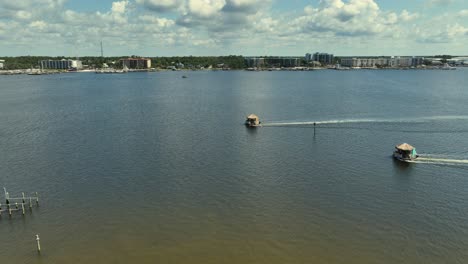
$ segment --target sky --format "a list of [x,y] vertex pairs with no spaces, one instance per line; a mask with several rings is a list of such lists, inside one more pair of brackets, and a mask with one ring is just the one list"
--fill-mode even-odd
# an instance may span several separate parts
[[47,56],[100,56],[100,41],[103,42],[105,56],[206,56],[233,55],[256,56],[302,56],[306,53],[325,52],[341,56],[391,55],[400,56],[436,55],[441,54],[468,55],[468,0],[259,0],[99,0],[0,0],[0,56],[42,55]]

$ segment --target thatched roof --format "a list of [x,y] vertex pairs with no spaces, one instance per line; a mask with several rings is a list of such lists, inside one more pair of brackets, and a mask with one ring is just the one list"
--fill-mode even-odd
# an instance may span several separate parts
[[258,116],[255,115],[255,114],[251,114],[246,118],[249,119],[253,119],[258,120],[259,119]]
[[415,148],[414,147],[406,143],[402,143],[404,144],[397,145],[396,148],[403,151],[411,151]]

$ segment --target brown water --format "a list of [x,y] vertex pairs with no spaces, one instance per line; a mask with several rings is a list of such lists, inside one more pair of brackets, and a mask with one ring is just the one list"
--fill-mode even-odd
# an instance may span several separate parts
[[[0,218],[0,263],[464,263],[468,256],[468,204],[466,197],[468,165],[451,160],[467,160],[468,71],[462,69],[455,71],[394,71],[236,72],[136,73],[121,75],[72,74],[46,76],[0,76],[0,187],[5,186],[12,196],[38,191],[41,199],[40,207],[10,218],[4,213]],[[415,145],[427,162],[409,164],[392,161],[393,145],[403,142]],[[257,113],[266,126],[255,130],[246,129],[242,124],[246,114]],[[35,249],[35,234],[41,234],[42,253],[38,255]]]

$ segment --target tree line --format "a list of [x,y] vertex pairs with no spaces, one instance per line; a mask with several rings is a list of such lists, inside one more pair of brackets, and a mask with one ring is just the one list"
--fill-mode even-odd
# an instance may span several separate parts
[[[184,56],[162,57],[145,57],[151,59],[153,68],[162,68],[175,67],[193,69],[213,67],[221,67],[235,69],[241,69],[245,68],[245,61],[243,56],[231,55],[227,56]],[[40,60],[56,60],[69,59],[74,60],[78,59],[82,61],[83,66],[89,68],[101,68],[106,65],[110,67],[118,68],[122,67],[120,59],[130,58],[127,56],[105,57],[95,56],[85,56],[80,58],[59,56],[55,57],[51,56],[19,56],[17,57],[0,57],[0,60],[5,60],[4,69],[11,70],[17,69],[40,68]],[[134,56],[133,54],[132,58],[141,58],[138,56]]]

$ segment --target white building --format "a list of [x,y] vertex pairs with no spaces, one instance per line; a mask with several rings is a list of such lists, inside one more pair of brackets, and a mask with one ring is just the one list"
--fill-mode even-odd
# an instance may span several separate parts
[[392,61],[392,67],[411,67],[412,65],[412,57],[394,57]]
[[388,67],[406,67],[417,66],[422,64],[424,60],[423,58],[415,57],[342,57],[341,60],[341,66],[347,67],[360,68]]
[[63,59],[61,60],[44,60],[40,61],[40,64],[41,68],[46,69],[81,69],[82,67],[82,62],[79,60],[69,60]]
[[4,64],[5,60],[0,60],[0,69],[3,69],[4,68]]
[[355,58],[351,57],[341,58],[341,65],[346,67],[361,68],[388,67],[392,66],[392,58],[390,57],[361,57]]

